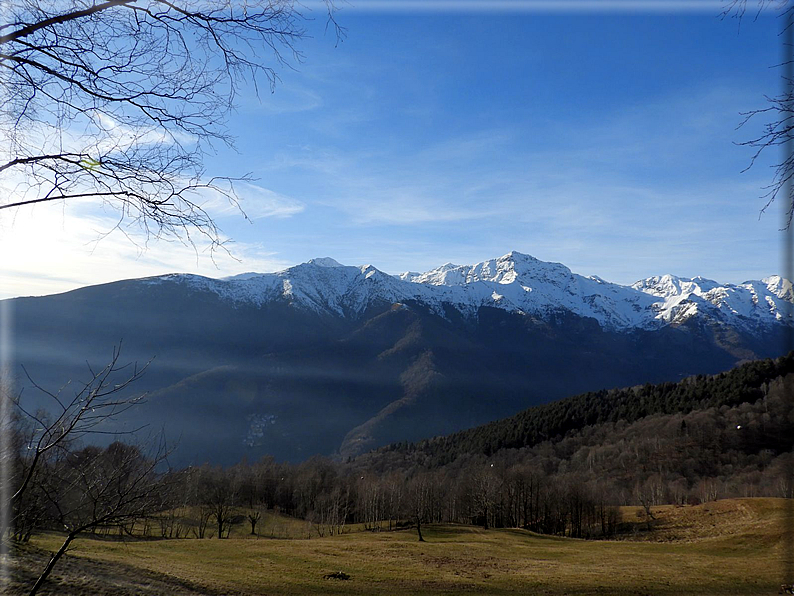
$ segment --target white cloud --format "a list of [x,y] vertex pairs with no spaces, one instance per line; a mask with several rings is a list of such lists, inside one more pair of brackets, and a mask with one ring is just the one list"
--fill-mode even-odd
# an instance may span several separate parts
[[[271,271],[290,265],[260,245],[251,243],[227,243],[229,252],[222,250],[211,251],[200,234],[191,233],[195,246],[177,241],[152,240],[132,223],[120,222],[119,203],[91,200],[44,203],[0,210],[0,298],[24,295],[38,295],[70,290],[81,286],[172,272],[187,272],[216,277],[251,271]],[[254,184],[240,182],[234,186],[239,200],[239,208],[216,190],[204,189],[197,191],[197,200],[219,226],[232,225],[242,220],[241,209],[251,221],[266,218],[287,218],[303,211],[306,207],[302,202]],[[38,184],[9,169],[0,176],[0,193],[8,202],[39,199],[49,188],[44,184]],[[135,144],[167,142],[161,133],[132,130],[107,119],[102,125],[110,132],[103,142],[108,148],[125,149]],[[69,130],[61,131],[42,125],[26,133],[46,149],[61,138],[68,144],[77,146],[78,140]]]
[[[176,142],[185,145],[196,142],[197,138],[178,129],[168,129],[155,125],[132,127],[122,123],[101,112],[96,112],[94,123],[99,131],[96,136],[96,150],[100,155],[117,152],[123,152],[135,146],[169,144]],[[86,138],[68,129],[61,129],[63,135],[70,139],[71,144],[75,144],[75,149],[83,149],[77,144]]]
[[87,285],[110,282],[123,278],[143,277],[171,272],[188,272],[216,278],[251,271],[272,271],[290,266],[260,244],[250,243],[228,244],[230,254],[222,250],[211,252],[206,245],[191,246],[177,242],[156,241],[146,244],[146,238],[126,235],[119,230],[113,229],[117,221],[88,205],[64,205],[44,204],[1,214],[0,220],[0,253],[3,257],[0,267],[0,298],[56,293]]

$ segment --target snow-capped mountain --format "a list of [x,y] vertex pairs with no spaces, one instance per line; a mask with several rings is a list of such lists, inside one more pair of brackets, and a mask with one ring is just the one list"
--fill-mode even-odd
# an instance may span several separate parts
[[779,276],[771,276],[758,281],[752,280],[737,285],[720,283],[700,277],[682,278],[670,275],[652,277],[636,282],[631,287],[657,298],[652,307],[656,313],[656,319],[669,323],[681,322],[699,314],[703,314],[734,325],[743,327],[781,323],[787,318],[791,321],[792,283]]
[[778,324],[786,318],[786,302],[794,302],[791,282],[776,276],[740,284],[723,284],[700,277],[684,278],[668,275],[650,277],[627,286],[610,283],[596,276],[587,277],[576,274],[562,264],[541,261],[527,254],[512,253],[473,265],[446,264],[424,273],[408,272],[394,277],[371,266],[345,266],[330,258],[318,258],[276,273],[261,274],[249,273],[219,280],[195,276],[172,275],[149,279],[150,284],[166,279],[182,281],[195,288],[210,291],[233,302],[259,305],[283,299],[296,307],[341,316],[359,315],[371,306],[384,303],[419,303],[442,317],[450,306],[466,317],[476,317],[480,307],[492,307],[543,319],[564,311],[596,320],[602,328],[614,331],[637,329],[651,330],[671,324],[680,324],[695,316],[745,329]]
[[[567,267],[515,252],[473,265],[446,264],[427,272],[390,275],[372,266],[345,266],[329,258],[318,258],[273,274],[247,273],[224,279],[177,274],[115,282],[48,296],[9,300],[14,335],[18,390],[37,396],[29,381],[56,390],[68,381],[86,378],[86,361],[99,370],[122,339],[124,361],[153,362],[132,390],[150,394],[145,404],[131,412],[118,432],[144,425],[164,429],[170,438],[179,439],[182,463],[235,462],[244,455],[254,459],[266,454],[295,461],[319,453],[349,456],[386,443],[446,434],[512,414],[529,406],[587,391],[680,379],[692,374],[715,374],[748,359],[780,356],[784,350],[784,313],[794,294],[791,283],[778,277],[732,285],[699,278],[651,277],[627,287],[574,273]],[[44,395],[41,407],[51,405]]]

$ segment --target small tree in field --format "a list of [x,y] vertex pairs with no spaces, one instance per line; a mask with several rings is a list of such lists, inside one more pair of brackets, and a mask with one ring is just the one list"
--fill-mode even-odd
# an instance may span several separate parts
[[425,475],[421,474],[411,479],[408,484],[406,490],[406,497],[405,501],[407,517],[416,525],[418,539],[421,543],[425,541],[421,529],[422,523],[426,521],[430,505],[430,487],[428,478]]
[[162,448],[152,455],[146,455],[138,447],[117,442],[105,448],[89,447],[64,454],[46,466],[46,479],[42,482],[41,489],[45,496],[45,517],[49,526],[66,532],[66,536],[58,551],[53,555],[29,594],[35,594],[78,534],[94,529],[114,527],[131,535],[137,522],[163,509],[168,495],[157,469],[166,456]]
[[[162,509],[167,493],[162,484],[161,468],[168,454],[164,442],[157,442],[154,448],[147,449],[116,442],[105,448],[80,445],[86,440],[108,432],[110,424],[119,416],[142,401],[143,395],[129,393],[130,385],[140,378],[146,367],[119,364],[120,350],[114,349],[110,362],[100,370],[89,369],[89,380],[74,387],[70,383],[57,391],[48,390],[29,378],[32,387],[44,398],[45,409],[32,410],[23,395],[0,397],[11,401],[15,410],[13,430],[14,438],[3,457],[8,474],[3,480],[11,497],[9,526],[2,529],[3,535],[25,542],[36,529],[56,529],[67,533],[64,542],[48,563],[30,593],[35,594],[76,536],[83,532],[103,527],[131,528],[132,523]],[[139,429],[121,435],[132,435]]]

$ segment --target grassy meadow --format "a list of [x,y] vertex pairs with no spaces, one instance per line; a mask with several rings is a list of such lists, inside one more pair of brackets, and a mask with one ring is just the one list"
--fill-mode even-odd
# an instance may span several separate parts
[[[539,535],[516,529],[485,530],[469,526],[426,526],[425,543],[418,542],[414,529],[389,532],[352,531],[338,536],[308,539],[245,538],[237,532],[229,539],[179,539],[124,542],[92,537],[79,539],[47,588],[49,594],[89,593],[190,594],[455,594],[459,593],[575,595],[596,594],[635,595],[751,595],[776,594],[780,586],[784,557],[782,499],[746,499],[715,502],[693,507],[666,507],[655,509],[656,527],[650,534],[637,511],[628,507],[623,513],[626,521],[636,521],[636,532],[629,532],[619,541],[588,541]],[[34,537],[31,550],[55,551],[60,537],[53,534]],[[351,575],[349,580],[324,579],[325,575],[339,570]],[[12,584],[10,592],[22,591],[22,582]]]

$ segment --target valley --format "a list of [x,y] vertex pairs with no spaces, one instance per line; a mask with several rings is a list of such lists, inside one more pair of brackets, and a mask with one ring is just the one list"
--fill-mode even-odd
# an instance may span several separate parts
[[158,454],[118,442],[105,447],[74,445],[65,459],[44,458],[18,507],[12,594],[29,586],[51,552],[64,555],[43,587],[46,593],[151,593],[217,594],[384,593],[428,594],[478,591],[487,593],[612,594],[771,594],[787,554],[790,507],[785,476],[791,461],[791,411],[794,353],[782,358],[750,362],[724,373],[600,393],[587,393],[526,410],[514,416],[465,431],[416,443],[400,442],[345,460],[315,457],[293,464],[269,456],[224,467],[215,465],[158,468]]
[[[33,476],[16,508],[13,593],[34,580],[50,552],[59,552],[44,593],[254,594],[355,593],[439,594],[464,592],[574,594],[754,594],[774,587],[786,543],[781,536],[786,487],[781,482],[791,458],[791,400],[794,353],[780,357],[790,283],[775,279],[729,287],[699,279],[650,278],[629,288],[575,275],[563,266],[512,253],[490,262],[399,277],[319,259],[276,274],[221,280],[180,276],[123,281],[47,297],[12,300],[20,374],[20,412],[50,411],[15,427],[14,441],[54,440],[64,451],[18,453],[18,473]],[[80,421],[74,443],[58,440],[63,426],[54,415]],[[103,369],[102,352],[116,344],[112,368]],[[61,415],[52,405],[77,395]],[[351,579],[324,578],[340,570]]]

